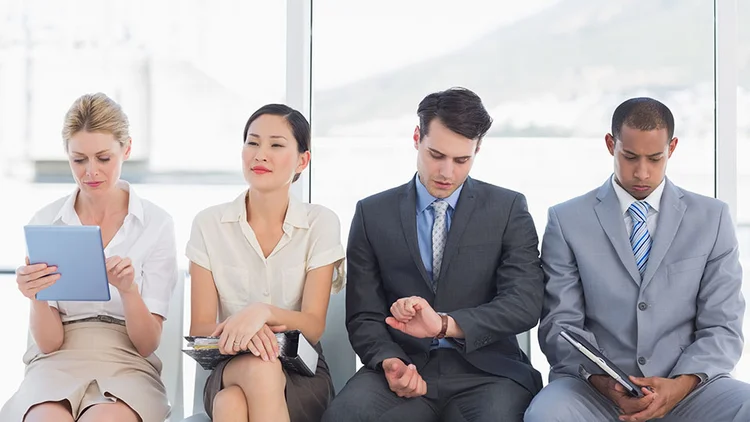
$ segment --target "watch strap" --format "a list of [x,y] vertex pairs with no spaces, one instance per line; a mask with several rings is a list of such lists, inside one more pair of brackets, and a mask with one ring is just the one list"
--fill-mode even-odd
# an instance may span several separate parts
[[442,325],[440,331],[436,337],[437,339],[441,339],[445,338],[448,326],[448,315],[444,313],[438,313],[438,314],[441,318]]

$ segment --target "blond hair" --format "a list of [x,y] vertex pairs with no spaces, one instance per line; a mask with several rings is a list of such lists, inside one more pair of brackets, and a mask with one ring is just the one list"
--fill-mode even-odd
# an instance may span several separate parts
[[130,138],[129,129],[129,120],[120,105],[103,93],[85,94],[74,101],[65,116],[62,135],[66,152],[70,138],[80,131],[104,133],[112,134],[116,140],[121,146],[125,146]]

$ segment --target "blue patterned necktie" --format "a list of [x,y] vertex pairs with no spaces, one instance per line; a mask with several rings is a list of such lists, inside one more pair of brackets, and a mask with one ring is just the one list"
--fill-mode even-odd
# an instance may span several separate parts
[[447,228],[446,215],[449,204],[446,201],[438,200],[430,204],[434,211],[434,220],[432,230],[432,260],[433,288],[436,285],[440,272],[447,235]]
[[647,265],[648,259],[652,244],[652,240],[647,225],[647,218],[649,207],[648,203],[644,201],[636,201],[630,205],[628,210],[633,222],[633,229],[630,237],[630,241],[638,270],[642,277]]

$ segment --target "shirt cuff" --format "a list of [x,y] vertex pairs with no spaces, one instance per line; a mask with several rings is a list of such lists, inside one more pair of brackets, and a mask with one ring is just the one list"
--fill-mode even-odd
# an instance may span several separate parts
[[337,245],[335,247],[323,252],[317,254],[312,257],[307,264],[306,270],[308,271],[331,264],[335,264],[344,259],[345,257],[345,252],[342,245]]
[[581,378],[586,382],[589,382],[589,378],[593,375],[587,371],[584,365],[580,364],[582,365],[579,365],[578,373]]
[[144,303],[148,309],[152,314],[156,314],[162,316],[166,321],[169,308],[169,303],[160,300],[149,298],[143,298]]
[[[708,378],[707,374],[703,373],[696,373],[692,374],[682,374],[685,375],[693,375],[699,378],[700,380],[698,384],[697,383],[696,388],[704,383],[708,380]],[[682,375],[678,375],[673,378],[676,378]]]
[[208,256],[205,252],[198,249],[191,245],[188,245],[186,249],[186,255],[188,259],[201,267],[205,268],[207,270],[211,271],[210,261]]

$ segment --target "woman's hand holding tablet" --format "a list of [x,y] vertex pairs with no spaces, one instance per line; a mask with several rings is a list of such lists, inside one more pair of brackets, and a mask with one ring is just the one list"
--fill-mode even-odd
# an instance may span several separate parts
[[24,296],[32,300],[36,300],[36,294],[40,291],[52,285],[60,278],[60,274],[54,274],[57,270],[57,266],[48,266],[42,263],[31,265],[27,256],[26,259],[26,265],[19,267],[16,271],[16,279],[19,289]]

